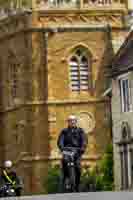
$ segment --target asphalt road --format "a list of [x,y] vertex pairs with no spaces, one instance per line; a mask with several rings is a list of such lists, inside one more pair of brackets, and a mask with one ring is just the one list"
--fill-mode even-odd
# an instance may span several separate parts
[[[17,199],[24,200],[133,200],[133,192],[91,192],[87,193],[84,193],[62,194],[43,195],[25,196],[21,197],[9,198],[8,199],[13,200],[19,200]],[[7,198],[1,198],[1,200],[3,199],[7,199]]]

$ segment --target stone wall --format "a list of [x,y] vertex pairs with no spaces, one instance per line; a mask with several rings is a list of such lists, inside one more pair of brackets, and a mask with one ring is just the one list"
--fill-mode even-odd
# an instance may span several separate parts
[[[120,89],[119,82],[118,78],[114,79],[113,78],[112,85],[113,90],[112,101],[112,109],[113,127],[113,133],[114,153],[114,157],[115,163],[114,167],[115,177],[115,181],[116,189],[119,190],[121,189],[121,181],[122,183],[121,176],[121,165],[120,152],[120,148],[117,144],[121,141],[122,135],[122,123],[124,122],[128,122],[130,129],[131,137],[133,137],[133,125],[132,127],[133,122],[132,115],[132,111],[128,112],[122,112],[121,110],[121,106]],[[131,93],[132,95],[133,87],[133,74],[131,71],[128,76],[130,81],[131,81],[130,90],[131,88]]]

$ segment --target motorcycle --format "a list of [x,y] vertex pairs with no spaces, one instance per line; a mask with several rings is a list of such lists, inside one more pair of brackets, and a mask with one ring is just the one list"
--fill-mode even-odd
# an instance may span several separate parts
[[69,147],[65,147],[62,152],[64,162],[66,163],[67,175],[65,178],[63,186],[65,192],[75,192],[76,190],[75,191],[76,185],[76,180],[75,182],[76,177],[75,164],[76,164],[75,161],[79,153],[80,149],[80,148]]
[[0,187],[0,197],[9,197],[16,196],[15,188],[13,187],[14,186],[8,183],[5,184]]
[[8,182],[5,182],[1,180],[0,191],[0,197],[7,197],[20,196],[22,189],[23,191],[24,185],[22,180],[19,176],[19,180],[17,184],[15,185],[12,184]]

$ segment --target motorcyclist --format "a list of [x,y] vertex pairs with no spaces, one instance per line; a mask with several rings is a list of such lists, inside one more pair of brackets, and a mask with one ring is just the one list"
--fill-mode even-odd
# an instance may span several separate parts
[[21,194],[22,189],[22,185],[20,179],[17,175],[15,171],[12,170],[12,166],[13,164],[11,160],[6,160],[4,163],[4,167],[2,169],[2,173],[0,179],[1,182],[3,182],[3,184],[8,184],[12,185],[13,189],[14,188],[16,195],[16,196],[20,196]]
[[[68,122],[68,127],[63,129],[59,135],[57,143],[59,150],[60,148],[61,153],[65,147],[72,147],[79,148],[78,156],[76,158],[75,163],[75,167],[76,177],[75,176],[76,187],[75,189],[78,193],[79,189],[80,179],[81,173],[80,160],[82,155],[85,151],[87,143],[87,139],[83,129],[78,127],[77,126],[77,117],[74,115],[70,115],[67,120]],[[63,158],[62,160],[63,178],[63,182],[64,182],[67,175],[66,167],[66,163]]]

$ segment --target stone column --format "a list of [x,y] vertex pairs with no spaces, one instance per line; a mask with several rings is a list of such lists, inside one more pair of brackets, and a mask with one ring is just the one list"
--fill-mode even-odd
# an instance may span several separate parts
[[37,5],[36,4],[36,0],[31,0],[32,2],[32,9],[35,10]]
[[84,6],[84,0],[80,0],[80,8],[81,10]]
[[123,146],[120,145],[119,147],[120,149],[119,148],[120,152],[119,150],[120,156],[120,162],[121,170],[120,168],[121,172],[121,190],[125,189],[124,188],[124,174],[123,176],[124,172],[124,167],[123,169],[124,163],[123,165],[124,161],[123,157],[124,159],[123,154]]
[[133,0],[128,0],[128,10],[133,12]]
[[29,113],[30,118],[32,131],[31,138],[31,145],[32,157],[31,166],[32,170],[31,177],[31,191],[35,193],[36,192],[38,193],[43,191],[43,186],[42,184],[47,174],[47,170],[49,155],[49,146],[48,125],[48,119],[47,98],[48,94],[47,93],[47,87],[48,83],[47,82],[47,49],[48,37],[48,33],[44,32],[39,32],[37,31],[32,33],[32,64],[31,77],[28,77],[32,80],[31,83],[32,95],[30,107],[30,115]]

